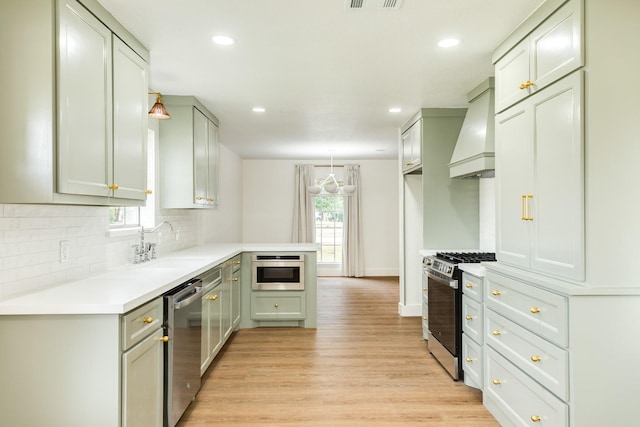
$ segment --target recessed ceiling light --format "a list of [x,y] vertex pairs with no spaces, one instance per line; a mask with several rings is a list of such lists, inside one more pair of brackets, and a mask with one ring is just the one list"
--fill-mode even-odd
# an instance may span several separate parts
[[212,39],[214,43],[225,46],[232,45],[236,43],[236,41],[234,38],[224,35],[217,35],[212,37]]
[[392,107],[391,109],[390,107],[388,111],[391,113],[398,113],[402,111],[402,109],[398,107]]
[[267,110],[263,107],[253,107],[252,111],[258,113],[263,113]]
[[438,42],[438,46],[446,48],[448,47],[452,47],[457,46],[460,42],[460,40],[452,38],[448,38],[450,39],[443,39],[439,41]]

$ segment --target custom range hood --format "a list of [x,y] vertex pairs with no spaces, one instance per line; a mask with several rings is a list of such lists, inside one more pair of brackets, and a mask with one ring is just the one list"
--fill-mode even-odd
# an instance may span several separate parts
[[494,78],[491,77],[469,92],[468,99],[470,103],[449,165],[451,178],[480,177],[490,177],[494,176],[495,163],[494,158]]

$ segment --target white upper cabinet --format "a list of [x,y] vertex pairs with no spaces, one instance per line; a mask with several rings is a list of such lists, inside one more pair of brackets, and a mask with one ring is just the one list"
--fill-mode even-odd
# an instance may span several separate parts
[[128,199],[146,200],[146,153],[148,66],[134,51],[112,34],[110,30],[81,5],[73,0],[68,0],[60,3],[59,20],[60,43],[59,47],[58,98],[59,124],[58,149],[58,191],[62,193],[114,197]]
[[146,169],[148,66],[148,51],[95,0],[75,1],[12,0],[3,3],[2,12],[8,24],[2,26],[2,39],[21,41],[0,51],[0,62],[10,64],[19,72],[12,72],[0,84],[6,104],[12,106],[11,122],[0,128],[0,140],[15,142],[0,145],[0,180],[10,184],[0,189],[0,203],[58,203],[104,205],[140,205],[146,198]]
[[112,32],[80,4],[72,0],[59,2],[58,93],[58,191],[62,193],[102,196],[108,196],[110,192],[109,186],[112,182],[111,158],[112,124]]
[[582,2],[573,0],[568,2],[561,7],[525,38],[495,63],[496,99],[496,112],[501,111],[584,65],[584,61],[582,37]]
[[496,119],[496,169],[497,191],[497,258],[501,262],[561,277],[578,280],[584,280],[584,164],[582,118],[582,72],[576,72],[498,115]]
[[121,198],[145,200],[147,191],[147,146],[148,124],[148,64],[130,48],[118,38],[113,37],[113,105],[114,109],[113,164],[113,181],[119,188],[114,192],[114,196]]
[[402,151],[403,173],[409,173],[420,169],[422,165],[421,154],[422,132],[422,119],[419,119],[401,134],[402,144]]
[[171,120],[160,121],[160,182],[161,192],[160,203],[163,208],[211,208],[217,206],[218,170],[218,131],[217,120],[194,96],[163,96],[164,103],[172,117]]

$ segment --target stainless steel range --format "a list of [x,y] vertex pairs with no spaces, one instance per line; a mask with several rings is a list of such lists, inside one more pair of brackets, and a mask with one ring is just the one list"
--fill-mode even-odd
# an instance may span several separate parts
[[495,254],[483,252],[439,252],[434,256],[425,257],[423,263],[427,280],[428,294],[428,348],[430,352],[452,376],[455,381],[463,378],[461,349],[462,345],[462,287],[458,285],[462,282],[462,271],[457,265],[461,263],[477,263],[485,261],[495,261]]

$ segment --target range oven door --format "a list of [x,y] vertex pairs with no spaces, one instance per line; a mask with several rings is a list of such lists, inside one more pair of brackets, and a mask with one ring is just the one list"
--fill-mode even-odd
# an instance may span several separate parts
[[429,271],[428,276],[428,296],[429,330],[428,348],[432,354],[445,368],[455,380],[462,379],[461,350],[462,333],[461,306],[461,291],[458,287],[458,280],[440,277]]

